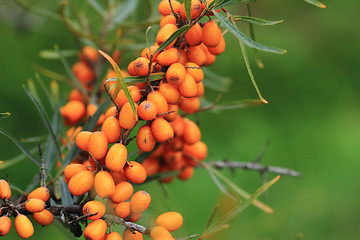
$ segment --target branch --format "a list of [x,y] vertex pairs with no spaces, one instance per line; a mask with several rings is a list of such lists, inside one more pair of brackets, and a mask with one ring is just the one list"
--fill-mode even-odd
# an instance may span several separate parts
[[288,175],[294,177],[302,177],[302,174],[294,170],[280,167],[267,165],[263,165],[256,162],[232,162],[224,160],[223,161],[219,161],[203,163],[204,164],[215,167],[219,169],[228,168],[232,169],[233,168],[241,168],[245,170],[252,170],[264,173],[264,172],[268,172],[275,173],[281,175]]
[[150,237],[150,229],[145,227],[141,225],[136,224],[131,222],[126,221],[122,218],[118,217],[114,215],[105,214],[103,217],[105,219],[113,223],[121,224],[122,225],[128,228],[132,231],[133,230],[137,231],[145,235]]

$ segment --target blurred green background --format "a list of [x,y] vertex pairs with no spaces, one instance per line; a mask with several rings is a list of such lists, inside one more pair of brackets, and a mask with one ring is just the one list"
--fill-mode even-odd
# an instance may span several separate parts
[[[296,239],[299,233],[303,233],[305,239],[360,239],[359,221],[360,209],[358,205],[360,194],[359,168],[360,110],[358,100],[360,93],[359,48],[360,33],[357,26],[359,2],[326,0],[327,9],[321,9],[308,4],[301,0],[293,1],[256,1],[252,6],[254,16],[272,20],[284,19],[283,24],[267,27],[255,26],[257,41],[266,45],[288,49],[288,54],[280,55],[259,52],[266,67],[260,70],[255,64],[251,49],[248,49],[255,77],[263,95],[269,104],[252,108],[224,111],[218,114],[204,112],[199,115],[203,137],[209,148],[208,160],[220,160],[226,158],[236,161],[253,161],[267,140],[271,142],[261,163],[292,168],[303,173],[303,178],[297,179],[285,176],[261,198],[276,211],[272,214],[266,214],[252,206],[247,209],[232,222],[230,228],[216,239]],[[46,134],[46,129],[35,109],[23,90],[22,86],[28,78],[34,78],[34,63],[59,72],[65,71],[58,60],[46,60],[39,57],[39,50],[53,48],[54,44],[59,44],[62,49],[74,49],[76,45],[61,23],[28,13],[10,1],[0,5],[0,63],[1,69],[0,112],[11,112],[13,116],[0,122],[0,126],[19,139]],[[220,192],[207,173],[199,168],[194,177],[186,182],[175,181],[165,187],[168,197],[157,183],[144,186],[152,195],[153,201],[150,209],[139,223],[145,224],[163,211],[180,211],[185,219],[183,228],[176,236],[183,237],[190,234],[201,233],[215,204],[221,202]],[[231,77],[233,81],[230,90],[224,94],[221,101],[228,101],[258,98],[247,74],[238,44],[234,37],[226,34],[227,49],[210,68],[219,75]],[[0,172],[0,179],[8,175],[12,183],[24,189],[36,171],[36,167],[28,160]],[[260,175],[255,172],[237,170],[235,175],[226,170],[221,170],[235,182],[249,192],[254,192],[262,183]],[[36,231],[33,239],[64,239],[64,234],[53,226],[43,228],[35,224]],[[0,141],[0,161],[19,155],[19,150],[2,135]],[[55,2],[31,1],[36,5],[55,11]],[[218,93],[208,90],[208,99],[214,100]],[[14,228],[6,239],[17,239]],[[244,11],[236,7],[231,13],[240,14]],[[248,33],[247,24],[239,24],[242,30]],[[67,86],[61,84],[61,90],[69,90]],[[147,11],[141,5],[138,11]],[[275,176],[268,173],[268,180]]]

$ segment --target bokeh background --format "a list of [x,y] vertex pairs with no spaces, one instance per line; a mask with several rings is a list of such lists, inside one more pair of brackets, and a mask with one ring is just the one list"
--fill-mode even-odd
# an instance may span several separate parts
[[[360,169],[359,148],[360,128],[358,122],[360,118],[359,98],[360,94],[359,42],[360,32],[357,26],[360,4],[356,1],[326,0],[327,9],[321,9],[308,4],[301,0],[291,1],[256,1],[252,6],[254,16],[272,20],[284,19],[283,24],[267,27],[254,26],[258,42],[287,49],[288,53],[284,55],[258,53],[266,68],[260,69],[256,66],[251,49],[248,49],[253,70],[260,89],[269,104],[251,108],[225,111],[218,114],[205,112],[199,115],[203,137],[209,148],[209,160],[220,160],[226,158],[236,161],[252,161],[260,151],[266,141],[271,140],[261,163],[292,168],[303,173],[303,177],[299,179],[284,176],[262,199],[276,211],[272,214],[264,213],[254,207],[249,207],[232,222],[230,228],[216,239],[296,239],[300,234],[306,239],[359,239],[359,209],[360,185],[358,174]],[[27,97],[22,87],[28,78],[34,78],[34,64],[46,67],[55,71],[65,72],[58,60],[46,60],[39,57],[39,50],[52,49],[55,43],[63,49],[74,49],[77,45],[61,23],[31,14],[22,9],[11,0],[0,5],[0,112],[11,112],[13,116],[0,122],[0,126],[19,139],[47,134],[46,129],[34,107]],[[159,213],[172,210],[181,212],[185,219],[184,226],[177,236],[201,233],[210,214],[216,203],[226,204],[215,184],[204,170],[198,169],[194,177],[186,182],[175,181],[164,189],[155,183],[143,187],[153,195],[153,202],[147,214],[140,222],[144,224]],[[226,34],[227,49],[210,69],[218,74],[232,78],[232,85],[220,101],[233,101],[257,98],[256,93],[247,74],[236,38]],[[14,185],[24,189],[37,169],[28,159],[0,172],[0,179],[8,175]],[[261,177],[255,172],[236,170],[236,174],[221,170],[240,186],[252,193],[263,183]],[[35,224],[36,231],[33,239],[65,239],[65,235],[53,226],[44,228]],[[0,136],[0,161],[19,155],[19,150],[4,137]],[[34,5],[55,11],[57,2],[29,1]],[[217,96],[217,92],[209,90],[207,98],[213,101]],[[13,228],[11,234],[3,239],[18,239]],[[244,14],[242,7],[232,8],[233,13]],[[139,2],[138,11],[148,11]],[[67,91],[70,87],[60,84],[61,90]],[[128,21],[136,21],[138,15],[134,14]],[[247,24],[238,24],[247,33]],[[275,176],[268,173],[269,179]],[[129,60],[134,55],[128,54]]]

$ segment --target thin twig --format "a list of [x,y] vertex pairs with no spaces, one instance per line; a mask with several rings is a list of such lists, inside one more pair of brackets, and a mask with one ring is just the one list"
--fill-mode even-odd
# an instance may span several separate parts
[[122,225],[131,230],[134,230],[143,234],[150,237],[150,229],[147,228],[141,225],[136,224],[131,222],[125,221],[124,219],[113,215],[105,214],[103,217],[107,220],[113,223],[121,224]]
[[42,187],[46,187],[46,180],[45,165],[44,160],[42,155],[41,144],[40,146],[40,141],[38,141],[38,149],[41,163],[41,167],[40,182],[40,186]]

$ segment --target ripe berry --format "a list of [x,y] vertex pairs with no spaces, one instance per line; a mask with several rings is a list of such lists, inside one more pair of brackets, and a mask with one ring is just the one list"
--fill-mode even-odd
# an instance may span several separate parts
[[102,170],[95,174],[94,184],[97,195],[101,198],[104,198],[109,197],[114,194],[115,190],[115,184],[113,179],[110,173]]
[[[160,45],[168,39],[178,28],[173,24],[165,24],[158,32],[156,38],[156,42]],[[175,40],[166,48],[171,48],[174,44],[176,40],[175,38]]]
[[184,132],[182,136],[182,140],[183,139],[185,143],[190,145],[199,142],[201,139],[201,133],[199,127],[192,121],[186,118],[184,118],[184,124],[185,124],[184,128]]
[[134,190],[132,185],[128,182],[119,182],[115,187],[115,191],[111,198],[113,202],[118,203],[123,202],[129,199],[132,195]]
[[87,151],[88,149],[88,144],[89,138],[92,133],[93,132],[87,131],[81,131],[76,135],[75,142],[78,147],[82,150]]
[[161,226],[156,226],[152,228],[150,233],[151,239],[162,238],[168,238],[172,239],[172,236],[170,232],[165,228]]
[[[162,14],[164,16],[170,14],[172,14],[172,11],[168,0],[164,0],[160,2],[158,6],[158,9],[161,15]],[[178,1],[174,0],[171,0],[171,5],[175,13],[178,13],[181,5]]]
[[31,222],[25,215],[21,214],[19,214],[15,219],[15,227],[17,232],[20,237],[24,239],[29,238],[33,235],[34,231],[34,230],[33,226]]
[[136,184],[139,184],[144,182],[145,181],[147,176],[144,167],[139,163],[135,161],[130,161],[126,166],[125,164],[124,172],[127,178],[132,182]]
[[107,227],[107,223],[103,220],[102,219],[98,219],[93,221],[89,224],[86,227],[83,234],[86,240],[96,240],[105,239]]
[[29,199],[25,204],[25,209],[30,212],[34,213],[43,211],[45,207],[45,205],[44,201],[40,199],[32,198],[33,199]]
[[130,200],[130,209],[131,213],[138,214],[144,212],[149,206],[151,201],[151,197],[150,194],[144,191],[139,191],[135,193]]
[[94,159],[98,160],[103,159],[106,155],[108,148],[108,141],[105,134],[102,132],[98,131],[93,133],[89,136],[88,145],[88,151],[92,156]]
[[178,62],[178,61],[180,58],[180,54],[176,48],[170,48],[163,51],[158,55],[157,60],[158,63],[163,66],[169,66],[174,63]]
[[148,74],[149,70],[149,59],[142,57],[136,58],[133,64],[133,67],[136,74],[136,75],[145,76]]
[[[192,0],[191,3],[191,19],[194,19],[198,17],[201,13],[202,12],[201,3],[199,0]],[[188,19],[185,11],[185,7],[184,4],[182,4],[179,10],[180,16],[184,19]]]
[[154,137],[150,127],[146,125],[143,125],[139,130],[137,134],[136,140],[138,148],[142,151],[147,152],[149,152],[153,150],[155,146],[155,137]]
[[113,145],[112,145],[109,150],[106,156],[105,161],[106,166],[111,170],[117,172],[122,170],[125,165],[127,158],[127,149],[123,144],[117,143]]
[[219,55],[224,52],[225,48],[225,41],[223,36],[221,34],[221,39],[219,44],[215,47],[208,47],[209,52],[214,55]]
[[125,230],[124,228],[123,235],[123,239],[126,240],[143,240],[143,236],[142,233],[135,231],[135,233],[132,233],[127,227]]
[[186,75],[186,71],[183,65],[179,63],[173,63],[168,69],[166,73],[166,78],[169,83],[176,85],[180,84],[183,80],[184,81]]
[[45,209],[43,211],[35,213],[33,213],[33,217],[36,222],[43,226],[45,226],[49,225],[53,222],[54,218],[53,214],[49,211]]
[[143,101],[139,106],[138,110],[138,114],[140,118],[146,121],[147,121],[151,120],[155,118],[157,114],[157,108],[155,104],[153,102],[149,101]]
[[158,173],[160,166],[158,159],[155,157],[151,156],[149,157],[141,163],[144,168],[145,168],[147,176],[152,175]]
[[105,240],[122,240],[122,238],[120,234],[116,232],[112,232],[110,233],[106,236]]
[[187,42],[190,46],[196,46],[200,44],[201,43],[202,35],[202,29],[199,23],[196,23],[195,25],[191,27],[185,35],[185,38]]
[[62,107],[60,108],[60,112],[64,119],[65,124],[68,125],[73,125],[77,123],[85,116],[86,112],[85,106],[83,103],[83,102],[75,100],[76,101],[70,101]]
[[115,209],[116,215],[120,217],[121,218],[126,218],[130,213],[130,202],[122,202],[117,204]]
[[[131,97],[135,103],[139,101],[141,98],[141,94],[138,87],[136,86],[129,86],[128,89],[131,96]],[[123,89],[121,89],[118,94],[115,100],[119,107],[122,107],[127,101],[128,103],[128,99]],[[114,88],[113,92],[115,90]]]
[[[136,118],[129,102],[128,102],[124,104],[120,111],[119,118],[119,122],[121,127],[125,129],[129,129],[130,128],[135,124],[136,120]],[[138,106],[135,102],[135,108],[138,109]]]
[[151,125],[151,129],[155,138],[158,142],[165,142],[171,140],[174,136],[174,131],[169,122],[165,120],[162,118],[158,118],[154,120]]
[[184,111],[185,113],[190,114],[197,112],[200,107],[200,100],[196,97],[192,97],[194,98],[181,98],[179,105],[180,109]]
[[184,81],[183,81],[179,84],[178,85],[179,90],[180,94],[184,97],[190,98],[195,96],[197,93],[197,87],[196,83],[194,79],[190,74],[186,74]]
[[98,201],[94,200],[86,203],[83,207],[82,211],[84,215],[86,215],[95,214],[95,215],[88,217],[86,218],[90,220],[95,220],[101,218],[105,213],[106,208],[105,208],[104,204]]
[[197,46],[192,46],[188,48],[188,52],[186,54],[187,57],[189,61],[190,61],[197,64],[199,66],[203,66],[207,61],[207,55],[206,53],[201,46],[201,45]]
[[201,82],[203,80],[204,76],[203,70],[197,64],[192,62],[189,62],[185,64],[186,72],[192,76],[196,82],[197,83]]
[[82,164],[77,164],[73,163],[75,164],[70,164],[65,167],[64,172],[64,177],[69,180],[76,174],[82,171],[84,171],[88,170],[87,167]]
[[156,224],[165,228],[166,229],[171,232],[174,231],[178,230],[182,225],[183,223],[183,218],[181,214],[177,212],[168,212],[161,214],[156,220]]
[[72,177],[69,181],[68,186],[69,190],[73,195],[78,196],[85,194],[87,192],[93,187],[94,183],[94,175],[92,172],[88,171],[81,171]]
[[173,85],[169,83],[160,83],[158,91],[164,96],[168,104],[176,104],[179,102],[180,98],[180,94],[177,88]]
[[220,44],[221,38],[221,29],[217,26],[216,22],[211,20],[211,21],[206,22],[203,28],[202,37],[202,43],[208,47],[215,47]]
[[206,158],[207,154],[207,148],[206,144],[201,141],[199,141],[191,145],[185,144],[183,148],[183,152],[186,154],[195,158],[198,160],[203,160]]
[[177,116],[174,120],[170,122],[171,127],[172,126],[175,136],[179,137],[182,136],[182,135],[184,131],[184,125],[185,127],[183,119],[181,116]]
[[11,195],[11,190],[9,185],[8,182],[2,179],[0,179],[0,198],[2,199],[6,198],[4,199],[10,199]]
[[169,15],[162,16],[161,20],[160,21],[160,27],[161,29],[164,25],[168,24],[171,24],[176,25],[176,19],[173,14],[169,14]]
[[155,62],[157,61],[157,57],[159,54],[159,52],[158,52],[155,54],[154,55],[155,51],[160,47],[153,45],[155,46],[150,46],[150,51],[148,47],[144,48],[141,54],[141,58],[142,57],[146,58],[150,60],[151,55],[153,55],[152,61]]
[[157,114],[161,114],[167,112],[168,110],[168,105],[166,99],[161,93],[157,91],[152,91],[154,92],[150,92],[147,97],[147,100],[152,102],[156,107],[157,111]]
[[36,199],[40,199],[45,202],[50,198],[50,194],[48,189],[45,187],[39,187],[34,190],[28,195],[27,199],[31,199],[35,198]]
[[105,134],[108,141],[108,143],[115,143],[119,138],[121,134],[121,130],[122,130],[119,124],[119,120],[114,117],[109,117],[108,119],[107,117],[102,126],[101,131]]
[[179,179],[182,180],[186,180],[190,179],[193,175],[194,171],[194,168],[192,166],[188,166],[184,168],[178,176]]
[[3,216],[1,217],[0,218],[0,236],[4,236],[8,234],[11,229],[12,224],[11,219],[7,216]]

